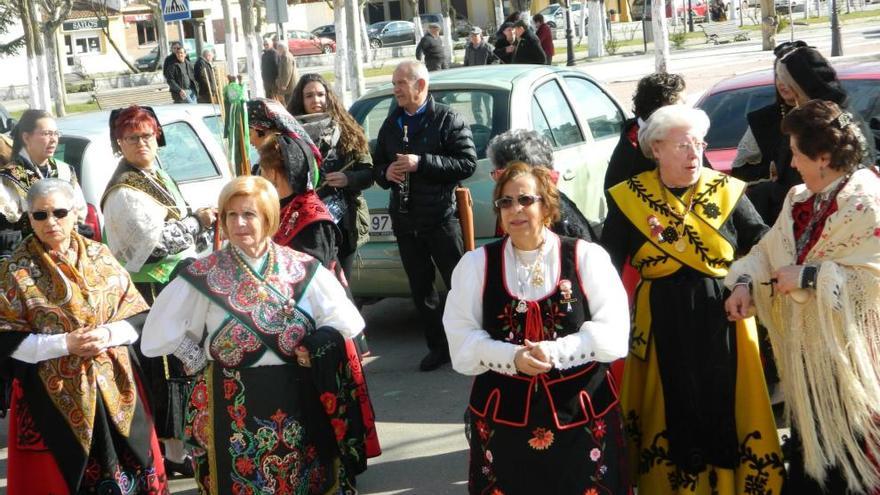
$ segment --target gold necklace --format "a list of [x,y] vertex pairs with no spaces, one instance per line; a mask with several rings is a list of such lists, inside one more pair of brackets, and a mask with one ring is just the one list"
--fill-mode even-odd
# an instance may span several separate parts
[[672,227],[676,239],[673,246],[677,252],[683,253],[687,247],[687,242],[685,238],[686,231],[685,220],[687,216],[692,210],[696,193],[696,187],[699,182],[699,180],[688,188],[689,194],[689,198],[686,209],[683,214],[679,214],[673,207],[668,198],[667,187],[662,181],[658,167],[657,172],[657,178],[660,186],[663,199],[666,204],[666,209],[673,218],[677,219],[681,227],[681,232],[679,233],[674,221]]
[[[257,294],[261,301],[265,301],[268,297],[267,282],[256,275],[254,268],[253,270],[242,258],[243,254],[239,253],[237,248],[231,247],[233,253],[233,257],[241,270],[250,276],[254,281],[258,287]],[[267,247],[268,251],[268,256],[266,264],[267,270],[267,275],[274,265],[274,250],[271,244]]]
[[[538,288],[544,286],[543,260],[544,262],[543,249],[544,241],[542,240],[537,249],[538,253],[534,262],[529,265],[523,262],[516,247],[514,245],[514,253],[518,262],[522,268],[526,269],[527,279],[529,279],[532,287]],[[519,276],[517,276],[518,281],[519,283]]]

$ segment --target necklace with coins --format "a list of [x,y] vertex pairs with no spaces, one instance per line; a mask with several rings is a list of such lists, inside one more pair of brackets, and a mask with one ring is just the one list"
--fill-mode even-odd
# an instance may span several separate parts
[[537,248],[537,253],[535,259],[532,263],[527,263],[523,261],[518,249],[514,245],[514,254],[517,261],[517,282],[521,298],[516,307],[517,313],[525,313],[527,310],[527,304],[524,298],[526,294],[526,284],[528,283],[531,287],[538,288],[543,287],[545,281],[544,272],[544,259],[543,250],[544,240],[542,240]]
[[[243,254],[239,253],[237,249],[232,248],[233,257],[242,272],[246,273],[253,281],[257,287],[257,298],[262,302],[268,301],[270,296],[269,289],[272,288],[268,280],[268,276],[272,268],[275,264],[275,253],[274,246],[270,243],[267,249],[268,252],[266,264],[267,270],[266,274],[267,276],[265,280],[259,277],[243,258]],[[289,314],[293,313],[297,302],[293,298],[289,298],[285,302],[282,307],[285,313]],[[275,292],[280,295],[284,292],[275,288]]]
[[673,242],[674,249],[679,253],[683,253],[687,247],[685,221],[686,217],[692,210],[696,193],[696,183],[690,186],[682,197],[688,196],[687,205],[683,213],[679,213],[673,203],[669,201],[668,192],[668,187],[662,182],[658,168],[657,173],[657,178],[660,185],[663,200],[666,206],[667,212],[678,221],[673,223],[666,229],[672,232],[664,232],[664,238],[669,239],[669,242]]

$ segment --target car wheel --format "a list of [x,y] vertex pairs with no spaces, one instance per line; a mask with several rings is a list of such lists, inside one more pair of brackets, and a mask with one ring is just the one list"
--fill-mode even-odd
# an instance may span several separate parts
[[329,45],[324,45],[322,48],[322,53],[325,54],[329,54],[333,52],[333,50],[331,46]]
[[382,47],[382,43],[381,40],[375,38],[370,40],[370,47],[373,49],[378,49]]
[[547,23],[550,28],[552,29],[556,29],[557,26],[556,25],[555,21],[548,21]]

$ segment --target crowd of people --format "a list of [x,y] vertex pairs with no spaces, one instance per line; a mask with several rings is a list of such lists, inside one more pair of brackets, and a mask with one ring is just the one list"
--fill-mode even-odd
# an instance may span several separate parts
[[[369,239],[368,211],[361,192],[375,184],[388,190],[392,227],[428,348],[418,367],[427,373],[451,362],[454,371],[474,377],[464,419],[469,449],[467,492],[474,494],[807,495],[880,494],[880,183],[874,149],[827,60],[802,42],[786,43],[776,49],[777,102],[752,113],[731,176],[714,170],[703,154],[710,123],[704,111],[684,105],[685,80],[677,74],[651,74],[640,80],[633,98],[634,118],[624,123],[604,180],[608,215],[599,232],[557,186],[552,146],[533,129],[508,129],[488,144],[498,239],[466,253],[455,190],[477,171],[477,151],[464,117],[430,95],[431,61],[402,61],[391,75],[395,105],[382,124],[373,147],[326,80],[314,73],[298,77],[285,43],[266,44],[263,80],[267,98],[240,99],[259,164],[223,187],[215,207],[194,209],[155,158],[165,136],[152,108],[134,105],[111,112],[108,131],[119,162],[100,201],[104,244],[95,241],[74,170],[53,158],[60,134],[50,113],[27,110],[14,132],[12,161],[0,168],[0,362],[9,412],[9,493],[166,493],[173,473],[194,476],[201,493],[356,494],[358,476],[381,450],[361,359],[369,351],[348,283],[357,250]],[[519,19],[502,26],[494,49],[475,29],[465,56],[466,65],[549,61],[540,37]],[[767,368],[775,357],[791,435],[782,446],[768,390]],[[200,101],[201,89],[181,49],[172,62],[175,99]],[[419,46],[426,59],[435,51],[431,40]],[[449,293],[439,293],[434,282],[438,271]],[[772,345],[762,350],[759,323]]]

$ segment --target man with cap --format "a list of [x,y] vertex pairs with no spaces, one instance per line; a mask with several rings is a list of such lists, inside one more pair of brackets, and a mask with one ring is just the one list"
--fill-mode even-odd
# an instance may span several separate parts
[[421,40],[416,49],[416,56],[417,60],[422,61],[424,55],[424,63],[429,71],[435,71],[444,68],[445,62],[445,52],[440,33],[440,26],[435,23],[430,23],[426,34]]
[[512,63],[517,64],[546,64],[546,55],[541,45],[540,41],[535,34],[524,20],[520,19],[514,23],[515,47],[512,57]]
[[512,63],[512,58],[515,47],[515,36],[512,22],[504,22],[499,29],[499,33],[496,39],[494,53],[501,63],[509,64]]
[[[471,31],[469,43],[466,44],[464,58],[464,66],[475,66],[493,64],[500,61],[494,52],[494,47],[485,41],[482,36],[482,28],[474,26]],[[472,110],[476,123],[486,125],[490,125],[489,118],[491,114],[491,98],[487,93],[480,91],[474,91],[471,95],[471,102]]]

